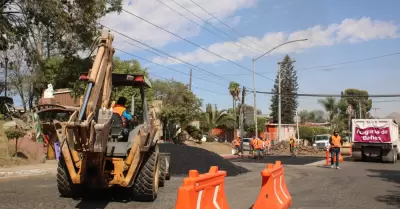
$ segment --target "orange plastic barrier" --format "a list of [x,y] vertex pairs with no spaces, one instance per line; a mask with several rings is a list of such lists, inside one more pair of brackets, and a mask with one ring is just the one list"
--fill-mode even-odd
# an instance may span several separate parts
[[227,175],[226,171],[218,171],[218,166],[212,166],[207,174],[199,174],[197,170],[189,170],[189,177],[185,178],[183,184],[179,189],[175,209],[229,209],[229,208],[224,191],[224,179]]
[[292,198],[287,189],[284,174],[284,170],[282,164],[281,166],[281,161],[276,161],[276,164],[267,164],[267,168],[261,172],[262,178],[262,183],[261,190],[257,199],[255,203],[251,209],[286,209],[290,207],[292,203]]
[[[331,165],[331,157],[329,148],[327,148],[326,151],[326,164],[324,165],[329,166]],[[340,152],[339,154],[339,162],[343,162],[344,161],[342,156]],[[336,155],[334,155],[334,162],[336,162]]]

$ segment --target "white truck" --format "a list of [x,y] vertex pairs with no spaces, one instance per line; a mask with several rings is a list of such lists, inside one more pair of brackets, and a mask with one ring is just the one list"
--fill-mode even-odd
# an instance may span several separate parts
[[370,157],[379,157],[383,162],[387,162],[396,163],[398,158],[400,157],[399,130],[399,127],[395,120],[391,119],[352,119],[352,138],[353,142],[352,149],[352,155],[353,159],[358,160],[364,161]]

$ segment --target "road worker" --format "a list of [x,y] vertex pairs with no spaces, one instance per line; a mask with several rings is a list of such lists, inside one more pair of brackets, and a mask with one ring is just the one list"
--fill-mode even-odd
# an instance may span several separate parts
[[253,155],[251,156],[254,157],[255,155],[256,150],[255,148],[256,144],[256,140],[255,136],[253,136],[251,141],[250,144],[250,149],[249,154]]
[[255,142],[255,149],[257,152],[257,159],[259,160],[262,155],[263,151],[263,141],[261,139],[257,138]]
[[126,105],[127,99],[124,97],[119,97],[116,103],[113,108],[113,113],[115,113],[119,115],[121,117],[122,121],[122,126],[124,130],[124,131],[126,135],[129,131],[128,128],[129,123],[133,123],[134,122],[134,118],[128,111],[126,107]]
[[268,155],[269,153],[269,141],[266,137],[264,140],[264,155]]
[[331,168],[335,168],[334,165],[334,157],[336,157],[336,169],[340,169],[339,164],[340,151],[341,146],[343,143],[341,136],[339,136],[338,132],[335,128],[333,135],[331,136],[329,141],[330,145],[331,163]]
[[232,144],[236,150],[236,151],[235,155],[239,155],[240,152],[242,157],[243,155],[243,154],[240,144],[241,144],[240,142],[240,138],[238,135],[232,142]]
[[292,157],[295,157],[296,155],[296,144],[293,134],[290,138],[290,142],[289,140],[290,146],[290,150]]

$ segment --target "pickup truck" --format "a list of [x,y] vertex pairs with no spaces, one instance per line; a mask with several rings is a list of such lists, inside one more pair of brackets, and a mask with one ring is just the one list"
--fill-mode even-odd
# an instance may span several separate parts
[[352,150],[352,155],[353,159],[358,160],[364,161],[368,158],[380,158],[383,162],[387,162],[396,163],[398,158],[400,157],[399,134],[399,129],[398,125],[395,120],[391,119],[352,119],[352,137],[353,141]]

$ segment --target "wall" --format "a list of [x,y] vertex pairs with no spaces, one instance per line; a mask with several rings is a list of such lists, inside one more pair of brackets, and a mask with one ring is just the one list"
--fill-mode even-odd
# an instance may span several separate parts
[[[281,124],[281,134],[280,132],[281,137],[281,141],[288,141],[291,136],[296,136],[296,125],[294,124]],[[267,136],[271,139],[276,141],[277,143],[278,141],[278,124],[267,124],[266,127],[267,132]]]

